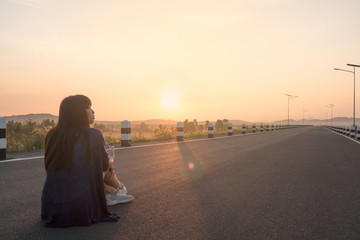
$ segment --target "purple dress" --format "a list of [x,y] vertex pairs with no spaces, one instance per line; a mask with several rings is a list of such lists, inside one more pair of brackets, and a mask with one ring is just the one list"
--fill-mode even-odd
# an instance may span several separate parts
[[109,166],[108,157],[104,148],[104,139],[100,131],[95,129],[90,129],[90,142],[93,153],[93,164],[89,164],[88,157],[86,153],[87,144],[84,138],[80,138],[75,145],[74,152],[74,167],[70,173],[65,169],[61,169],[55,172],[48,170],[47,175],[42,194],[41,217],[45,226],[50,227],[58,227],[79,226],[90,225],[99,222],[104,222],[117,221],[120,217],[116,214],[111,214],[108,210],[105,197],[103,177],[103,171],[107,170]]

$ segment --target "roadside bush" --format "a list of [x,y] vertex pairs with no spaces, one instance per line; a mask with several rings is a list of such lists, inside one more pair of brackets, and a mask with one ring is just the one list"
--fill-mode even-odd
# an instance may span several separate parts
[[55,124],[53,120],[51,122],[49,119],[45,120],[40,124],[38,124],[30,119],[23,124],[20,122],[9,121],[6,125],[7,133],[7,153],[16,152],[21,152],[37,150],[42,150],[44,147],[44,141],[46,134]]

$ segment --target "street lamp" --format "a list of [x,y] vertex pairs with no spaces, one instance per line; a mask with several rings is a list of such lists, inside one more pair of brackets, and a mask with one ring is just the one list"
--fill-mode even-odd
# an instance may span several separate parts
[[287,97],[288,95],[288,128],[290,126],[289,121],[289,104],[291,99],[298,97],[299,96],[293,96],[289,94],[285,94]]
[[355,126],[355,69],[356,67],[360,67],[360,65],[348,64],[346,65],[349,66],[354,67],[354,71],[344,70],[345,69],[334,68],[334,70],[342,71],[347,72],[353,73],[354,75],[354,98],[353,102],[354,100],[353,107],[353,126]]
[[330,104],[325,106],[331,108],[331,125],[332,127],[333,113],[333,107],[336,105]]

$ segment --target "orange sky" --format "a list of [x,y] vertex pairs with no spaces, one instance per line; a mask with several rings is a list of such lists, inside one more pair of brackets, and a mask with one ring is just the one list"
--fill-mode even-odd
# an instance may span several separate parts
[[[49,113],[57,115],[60,102],[64,97],[74,94],[84,94],[91,98],[97,120],[140,120],[158,118],[178,120],[191,119],[205,120],[228,119],[240,119],[250,121],[270,121],[287,119],[288,104],[286,94],[299,95],[290,104],[290,118],[301,120],[305,109],[305,118],[330,118],[330,109],[325,105],[334,104],[334,116],[353,116],[353,74],[335,71],[334,67],[349,69],[347,63],[360,64],[360,33],[357,29],[360,18],[360,2],[355,0],[344,1],[276,0],[247,1],[235,0],[194,0],[174,1],[164,0],[100,1],[96,0],[86,1],[2,0],[0,6],[0,116],[34,113]],[[178,97],[178,107],[173,109],[164,108],[163,97],[170,88]],[[357,100],[360,94],[358,90],[360,75],[357,74]]]

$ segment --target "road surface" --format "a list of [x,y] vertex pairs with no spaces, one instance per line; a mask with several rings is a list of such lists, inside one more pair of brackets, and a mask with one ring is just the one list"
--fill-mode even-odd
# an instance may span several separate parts
[[110,211],[117,213],[122,217],[115,223],[101,223],[88,227],[74,227],[62,229],[43,228],[40,217],[40,198],[45,176],[42,158],[0,163],[0,239],[205,239],[360,239],[360,145],[323,127],[309,127],[227,137],[205,140],[121,149],[116,151],[115,168],[118,176],[126,185],[129,193],[135,196],[135,200],[130,203],[110,207]]

